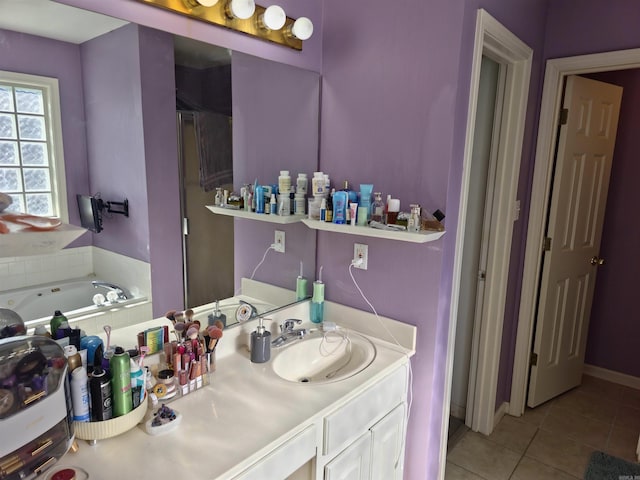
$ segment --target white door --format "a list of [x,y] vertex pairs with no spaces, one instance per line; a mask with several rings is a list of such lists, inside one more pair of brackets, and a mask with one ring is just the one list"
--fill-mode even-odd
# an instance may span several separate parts
[[597,268],[600,261],[598,256],[622,93],[621,87],[576,76],[568,76],[563,107],[569,111],[567,121],[560,129],[553,187],[549,213],[547,234],[549,248],[544,254],[539,295],[528,399],[528,406],[534,407],[580,384],[582,375],[587,335]]

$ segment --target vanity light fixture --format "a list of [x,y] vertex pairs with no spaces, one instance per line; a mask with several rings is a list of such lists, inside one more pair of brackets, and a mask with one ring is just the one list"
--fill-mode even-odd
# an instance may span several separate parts
[[313,32],[313,24],[307,17],[301,17],[297,19],[287,17],[282,7],[273,4],[267,8],[255,4],[254,0],[138,0],[138,1],[171,11],[188,17],[227,28],[298,50],[302,50],[303,41],[309,39]]
[[227,15],[230,19],[240,19],[245,20],[250,18],[254,15],[256,8],[255,2],[252,0],[228,0],[226,4],[225,11]]
[[287,33],[291,36],[298,39],[303,41],[308,39],[312,36],[313,32],[313,24],[309,18],[305,17],[300,17],[291,24],[288,28]]
[[285,12],[283,8],[277,5],[271,5],[265,9],[264,13],[258,17],[258,22],[260,27],[265,29],[274,30],[280,30],[285,24],[286,20],[286,16]]
[[211,7],[217,4],[219,0],[184,0],[185,5],[189,8],[195,8],[200,6],[207,7]]

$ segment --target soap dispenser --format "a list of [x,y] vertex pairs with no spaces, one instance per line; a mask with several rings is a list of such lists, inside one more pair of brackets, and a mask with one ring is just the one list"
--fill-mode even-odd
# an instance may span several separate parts
[[256,363],[264,363],[270,360],[271,333],[266,330],[263,323],[263,319],[259,317],[259,324],[256,330],[251,333],[251,362]]
[[226,316],[219,308],[219,302],[220,301],[216,300],[215,307],[213,314],[209,314],[208,317],[208,325],[211,326],[215,325],[216,321],[220,320],[219,321],[223,324],[223,328],[226,327]]

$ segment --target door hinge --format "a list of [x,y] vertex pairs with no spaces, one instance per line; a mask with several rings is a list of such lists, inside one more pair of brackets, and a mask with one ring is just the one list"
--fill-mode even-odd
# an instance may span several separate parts
[[532,366],[536,366],[537,364],[538,358],[538,354],[532,352],[530,358],[530,365]]
[[551,249],[551,240],[553,240],[549,237],[545,237],[543,241],[543,251],[550,251]]
[[563,125],[567,124],[569,111],[567,108],[563,108],[560,112],[559,125]]
[[188,219],[187,217],[183,217],[182,228],[183,231],[183,235],[187,235],[189,234]]

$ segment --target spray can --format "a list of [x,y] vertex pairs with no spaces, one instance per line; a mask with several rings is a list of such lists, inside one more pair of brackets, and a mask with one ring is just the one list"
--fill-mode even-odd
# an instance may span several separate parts
[[67,318],[64,316],[60,310],[55,310],[54,315],[50,321],[50,325],[51,335],[53,339],[58,339],[57,332],[63,322],[68,322]]
[[73,418],[75,422],[90,422],[89,404],[88,381],[87,372],[84,367],[80,366],[71,372],[71,388],[73,411]]
[[99,366],[96,366],[89,381],[89,389],[91,400],[91,421],[103,421],[111,419],[113,415],[112,396],[111,379],[109,374]]
[[112,378],[113,416],[116,417],[124,415],[128,413],[133,409],[131,389],[130,370],[130,359],[129,354],[120,347],[116,347],[115,351],[110,360],[110,370]]

